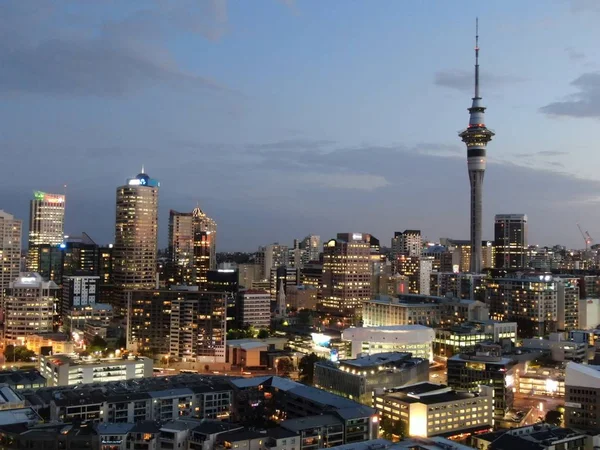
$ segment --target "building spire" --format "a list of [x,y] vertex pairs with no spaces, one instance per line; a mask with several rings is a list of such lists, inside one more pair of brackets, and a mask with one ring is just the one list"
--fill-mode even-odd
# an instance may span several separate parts
[[145,173],[144,165],[142,163],[141,172],[142,174],[146,174]]
[[476,34],[475,57],[475,91],[474,98],[480,98],[479,91],[479,60],[478,62],[479,54],[479,48],[478,41],[479,37],[478,32],[478,18],[476,18]]

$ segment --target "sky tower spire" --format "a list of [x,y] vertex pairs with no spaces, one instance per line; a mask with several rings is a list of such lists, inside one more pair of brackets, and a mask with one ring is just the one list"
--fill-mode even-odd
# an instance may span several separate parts
[[482,194],[483,182],[486,166],[486,146],[494,135],[493,131],[487,129],[484,118],[485,108],[482,104],[482,99],[480,95],[479,74],[479,42],[478,21],[477,17],[476,22],[475,69],[475,92],[472,101],[472,106],[468,109],[470,116],[468,128],[458,134],[467,147],[467,161],[471,192],[470,205],[470,234],[471,248],[470,269],[471,273],[480,273],[482,269]]

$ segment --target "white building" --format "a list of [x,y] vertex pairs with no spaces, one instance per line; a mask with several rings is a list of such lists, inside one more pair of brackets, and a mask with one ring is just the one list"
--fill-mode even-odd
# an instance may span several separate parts
[[271,316],[271,296],[269,292],[263,290],[253,289],[242,291],[240,297],[240,320],[243,325],[248,324],[256,328],[267,328],[270,326]]
[[4,327],[5,339],[9,342],[24,344],[27,336],[39,332],[53,332],[53,317],[59,288],[53,281],[45,282],[39,273],[21,273],[10,285],[6,292],[4,309],[5,315]]
[[530,339],[523,339],[522,344],[523,347],[529,349],[551,351],[552,359],[556,361],[564,361],[568,360],[575,361],[582,361],[587,360],[588,345],[584,342],[576,342],[565,338],[564,333],[551,333],[547,339],[540,339],[536,338]]
[[349,328],[342,332],[342,339],[351,342],[351,357],[356,358],[361,353],[374,354],[388,352],[407,352],[412,353],[413,357],[418,357],[433,360],[432,344],[435,337],[435,332],[432,328],[420,325],[397,325],[393,326]]
[[91,383],[115,381],[122,381],[131,379],[153,377],[153,363],[152,359],[144,357],[126,358],[107,358],[86,360],[73,358],[67,355],[59,354],[40,357],[40,372],[47,380],[47,386],[68,386]]
[[431,276],[433,269],[433,257],[421,257],[419,261],[419,294],[424,295],[430,295],[431,291]]
[[579,328],[583,330],[595,329],[600,323],[600,298],[588,298],[586,299],[580,299],[578,303],[579,324]]
[[10,283],[19,276],[20,269],[21,251],[22,221],[14,218],[15,217],[0,209],[0,308],[2,305],[2,300],[4,289],[8,288]]

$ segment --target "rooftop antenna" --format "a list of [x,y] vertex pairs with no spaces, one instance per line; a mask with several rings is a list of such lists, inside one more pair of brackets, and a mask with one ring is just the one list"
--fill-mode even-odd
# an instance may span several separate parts
[[142,163],[141,172],[142,174],[146,174],[145,173],[144,165]]
[[476,34],[475,57],[475,98],[480,98],[479,93],[479,64],[478,60],[479,54],[479,48],[478,41],[479,37],[478,30],[478,16],[476,19]]

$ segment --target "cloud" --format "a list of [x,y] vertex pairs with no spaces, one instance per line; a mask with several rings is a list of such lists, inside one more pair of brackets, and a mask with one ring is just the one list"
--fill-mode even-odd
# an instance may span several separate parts
[[583,60],[587,57],[586,56],[583,52],[579,51],[572,47],[569,47],[565,48],[565,52],[566,51],[568,56],[571,61],[579,61]]
[[55,9],[44,11],[43,15],[34,8],[27,8],[19,1],[12,0],[0,4],[0,16],[9,17],[11,21],[9,30],[4,32],[3,38],[4,44],[0,44],[0,59],[3,65],[0,74],[0,92],[11,93],[26,93],[80,96],[120,96],[153,85],[164,84],[176,88],[199,88],[214,92],[229,93],[233,91],[213,80],[180,68],[164,44],[169,32],[186,32],[200,34],[211,39],[220,38],[227,20],[225,0],[212,0],[204,2],[181,0],[173,4],[158,0],[152,3],[150,9],[136,12],[120,20],[105,21],[95,27],[86,22],[90,17],[78,18],[81,23],[72,29],[58,25],[58,20],[53,20],[53,14],[61,17],[67,14],[63,2],[57,1]]
[[336,143],[336,141],[298,138],[296,139],[292,139],[273,142],[254,144],[250,144],[246,147],[250,150],[259,151],[286,150],[290,151],[305,150],[319,150],[325,147],[328,147]]
[[[439,71],[434,74],[434,84],[440,86],[462,91],[470,91],[474,89],[474,74],[471,72],[460,70],[454,71]],[[481,72],[480,77],[483,85],[492,89],[496,87],[525,81],[525,79],[520,77],[509,75],[497,75]]]
[[570,0],[572,12],[581,13],[592,11],[600,12],[600,3],[596,0]]
[[541,112],[548,115],[556,116],[595,118],[600,117],[600,72],[590,72],[582,75],[576,79],[570,84],[580,91],[570,95],[563,101],[554,102],[540,108]]
[[514,155],[516,156],[521,157],[525,157],[546,156],[558,156],[567,155],[570,153],[563,151],[537,151],[539,152],[525,153],[520,153]]
[[312,173],[300,174],[291,178],[299,182],[316,185],[323,188],[342,189],[352,190],[373,191],[380,188],[385,187],[391,184],[385,177],[378,175],[359,173],[320,173],[314,172]]

